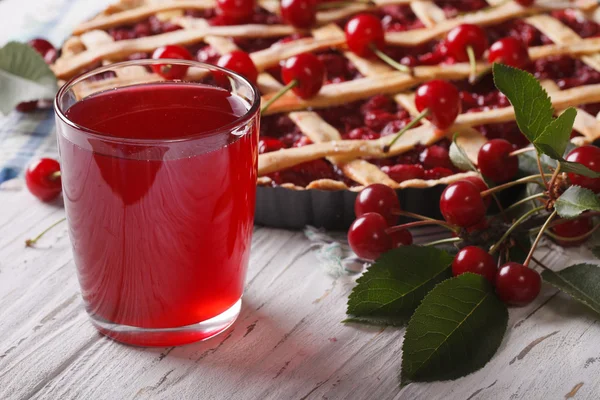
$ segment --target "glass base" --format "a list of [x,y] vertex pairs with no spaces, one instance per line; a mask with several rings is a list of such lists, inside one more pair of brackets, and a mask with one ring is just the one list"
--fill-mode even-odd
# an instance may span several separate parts
[[190,325],[172,328],[143,328],[132,326],[117,324],[110,322],[93,315],[90,315],[92,322],[98,331],[114,340],[131,345],[147,347],[166,347],[186,344],[211,338],[221,333],[234,323],[240,313],[242,300],[240,298],[234,305],[224,312],[208,320],[203,321]]

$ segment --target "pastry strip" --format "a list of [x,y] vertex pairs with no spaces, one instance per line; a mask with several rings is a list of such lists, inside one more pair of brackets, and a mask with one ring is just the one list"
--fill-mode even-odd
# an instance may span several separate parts
[[75,73],[98,59],[120,59],[137,52],[150,52],[159,47],[175,43],[184,45],[198,42],[207,36],[238,37],[276,37],[289,35],[295,32],[295,28],[285,25],[241,25],[237,26],[219,26],[195,29],[189,29],[174,31],[157,35],[108,43],[85,51],[68,58],[59,58],[52,67],[55,74],[58,78],[65,78]]

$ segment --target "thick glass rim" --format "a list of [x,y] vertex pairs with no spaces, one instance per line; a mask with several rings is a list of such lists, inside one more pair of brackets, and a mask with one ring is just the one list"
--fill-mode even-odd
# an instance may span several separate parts
[[[154,144],[177,143],[196,140],[199,138],[205,138],[224,131],[233,131],[238,128],[244,126],[258,111],[261,101],[261,96],[258,88],[244,77],[234,71],[203,62],[178,59],[143,59],[115,63],[100,67],[76,76],[67,81],[59,90],[54,99],[54,111],[63,122],[79,132],[102,140],[128,144]],[[107,135],[76,123],[69,119],[59,104],[59,100],[74,86],[92,76],[118,68],[130,66],[149,66],[155,64],[175,64],[204,69],[208,71],[218,71],[228,76],[233,77],[242,82],[250,89],[254,96],[252,103],[247,111],[233,122],[213,130],[178,138],[164,139],[126,138],[126,137]],[[166,80],[163,82],[184,83],[197,83],[197,82],[181,80]],[[113,90],[113,88],[105,90]]]

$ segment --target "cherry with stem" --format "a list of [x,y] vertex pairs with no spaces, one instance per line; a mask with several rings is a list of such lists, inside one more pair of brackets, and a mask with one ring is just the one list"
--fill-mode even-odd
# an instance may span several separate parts
[[387,153],[398,139],[408,130],[410,129],[423,119],[427,117],[438,129],[444,130],[450,127],[455,121],[461,110],[461,102],[459,92],[457,88],[449,82],[442,80],[432,80],[421,85],[417,90],[415,96],[415,104],[417,109],[420,113],[402,129],[395,134],[392,140],[383,146],[383,152]]
[[398,71],[408,73],[412,73],[410,67],[397,62],[382,51],[385,45],[385,33],[381,21],[373,15],[367,14],[359,14],[348,21],[345,27],[346,42],[351,51],[360,57],[369,58],[377,57]]
[[485,31],[477,25],[469,24],[462,24],[448,31],[445,42],[447,54],[459,62],[469,61],[471,67],[470,82],[474,82],[477,78],[477,59],[480,59],[489,45]]
[[277,100],[290,90],[291,90],[299,97],[303,99],[308,99],[314,97],[320,90],[323,84],[325,73],[325,69],[319,58],[311,53],[303,53],[286,60],[281,69],[282,79],[286,85],[276,93],[265,103],[261,109],[261,114],[265,113],[268,108]]

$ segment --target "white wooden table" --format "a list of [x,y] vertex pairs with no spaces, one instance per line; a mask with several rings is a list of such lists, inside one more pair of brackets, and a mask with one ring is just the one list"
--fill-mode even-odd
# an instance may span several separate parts
[[[88,321],[81,300],[65,224],[53,230],[33,249],[24,248],[24,240],[64,215],[61,205],[42,205],[24,189],[0,190],[0,399],[397,399],[596,399],[600,397],[600,326],[588,310],[546,285],[540,297],[527,308],[511,309],[508,334],[498,353],[483,370],[457,381],[410,385],[401,390],[398,385],[403,329],[344,325],[346,298],[354,284],[354,277],[344,276],[334,280],[320,267],[311,244],[301,233],[257,227],[254,233],[252,252],[243,307],[238,321],[224,333],[208,341],[175,348],[138,348],[121,345],[98,334]],[[558,266],[591,256],[573,251],[567,254],[556,251],[543,259],[550,265]]]
[[[121,345],[99,335],[88,321],[81,300],[65,224],[60,226],[44,237],[35,249],[26,249],[23,241],[65,215],[62,206],[41,204],[22,188],[0,190],[0,399],[235,399],[564,399],[600,399],[600,326],[591,312],[545,284],[541,296],[529,307],[511,310],[508,333],[498,353],[483,370],[457,381],[410,385],[400,390],[397,378],[401,362],[402,329],[343,325],[347,298],[356,277],[343,276],[334,280],[319,265],[314,248],[302,233],[261,228],[255,229],[244,303],[239,319],[229,330],[209,341],[173,348],[138,348]],[[0,44],[12,38],[42,34],[59,44],[75,24],[102,8],[112,0],[1,0],[0,5]],[[560,268],[580,260],[592,259],[591,254],[574,251],[565,254],[559,250],[543,258],[547,264]]]

